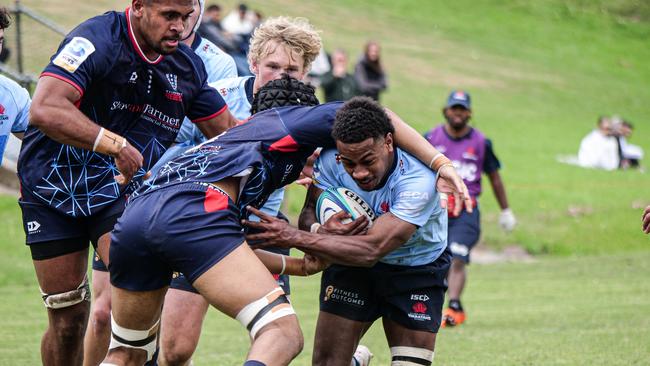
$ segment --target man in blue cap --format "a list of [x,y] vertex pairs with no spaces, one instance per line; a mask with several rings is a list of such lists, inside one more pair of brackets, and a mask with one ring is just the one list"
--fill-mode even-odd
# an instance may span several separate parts
[[462,210],[458,216],[449,211],[448,230],[448,241],[453,257],[448,276],[448,287],[449,304],[443,315],[442,327],[460,325],[465,319],[465,313],[460,300],[466,281],[466,266],[469,262],[471,250],[479,240],[480,232],[480,216],[477,199],[481,192],[481,172],[487,175],[501,210],[499,225],[506,231],[510,231],[516,226],[516,219],[509,207],[505,190],[499,173],[500,163],[493,151],[491,142],[478,130],[469,125],[472,112],[470,94],[460,91],[452,91],[442,112],[447,123],[439,125],[425,134],[425,138],[442,153],[450,159],[467,186],[472,199],[473,211]]

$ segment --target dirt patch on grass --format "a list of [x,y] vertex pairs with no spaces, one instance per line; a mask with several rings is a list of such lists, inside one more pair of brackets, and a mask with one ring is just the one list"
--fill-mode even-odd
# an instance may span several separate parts
[[519,262],[530,263],[535,261],[534,257],[521,247],[517,245],[506,246],[503,250],[499,251],[490,248],[480,242],[471,252],[471,259],[473,263],[484,264],[489,264],[509,262]]

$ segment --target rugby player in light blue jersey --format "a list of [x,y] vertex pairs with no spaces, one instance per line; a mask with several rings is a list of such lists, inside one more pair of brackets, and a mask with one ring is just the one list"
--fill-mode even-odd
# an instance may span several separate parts
[[[331,135],[336,112],[343,104],[332,103],[310,107],[291,107],[267,109],[287,104],[311,105],[315,102],[312,89],[293,79],[281,79],[268,82],[256,95],[253,106],[265,111],[253,115],[250,120],[185,152],[171,161],[132,195],[123,214],[111,235],[110,271],[113,302],[112,321],[121,327],[114,330],[109,353],[104,363],[120,364],[126,360],[143,362],[154,350],[163,300],[174,271],[181,272],[210,304],[241,322],[251,335],[252,343],[245,365],[287,365],[302,348],[302,335],[290,303],[269,272],[280,273],[286,268],[288,274],[305,275],[322,266],[307,268],[312,259],[287,257],[262,251],[253,252],[245,239],[241,220],[248,218],[247,206],[261,208],[273,191],[296,180],[309,157],[317,147],[336,147]],[[437,162],[439,153],[415,131],[391,112],[391,121],[395,126],[395,141],[422,160]],[[453,191],[466,195],[466,188],[452,166],[431,164],[439,171],[439,182],[446,182]]]
[[[31,103],[29,92],[12,80],[0,75],[0,165],[2,164],[4,152],[11,133],[21,140],[28,125],[29,108]],[[4,40],[4,31],[10,24],[10,19],[9,14],[6,8],[0,6],[0,50],[1,52]]]
[[[269,81],[278,79],[284,74],[301,81],[310,68],[321,47],[320,35],[306,19],[298,18],[274,17],[267,20],[253,32],[248,58],[253,76],[224,79],[211,82],[210,86],[216,89],[224,99],[233,115],[240,120],[247,120],[251,115],[251,110],[254,94]],[[166,295],[161,322],[162,326],[160,346],[159,363],[167,365],[184,364],[190,360],[198,344],[203,320],[209,305],[182,273],[177,273],[171,283],[170,288]],[[179,155],[186,150],[204,141],[205,137],[191,124],[183,124],[179,136],[184,142],[170,148],[154,170],[158,170],[166,162]],[[284,193],[284,188],[280,188],[271,194],[261,210],[269,215],[278,216]],[[286,295],[290,294],[289,276],[284,274],[274,276]],[[289,249],[269,250],[279,254],[288,255]]]
[[[310,188],[300,218],[300,231],[252,209],[262,217],[262,223],[246,222],[247,226],[267,231],[247,236],[247,240],[266,240],[265,245],[294,247],[330,261],[334,264],[323,272],[320,295],[320,310],[314,343],[313,365],[346,365],[362,336],[375,320],[381,317],[394,364],[430,365],[433,359],[436,334],[439,329],[446,285],[445,280],[452,256],[447,248],[447,212],[441,205],[436,186],[438,176],[417,159],[395,146],[394,137],[395,130],[383,108],[369,98],[356,96],[337,111],[332,133],[337,148],[323,151],[314,166],[314,184]],[[372,207],[378,217],[366,232],[358,231],[369,223],[364,216],[346,225],[338,221],[348,215],[341,212],[321,226],[316,220],[315,209],[317,200],[322,191],[331,187],[345,187],[353,190]],[[451,168],[448,161],[440,166]]]

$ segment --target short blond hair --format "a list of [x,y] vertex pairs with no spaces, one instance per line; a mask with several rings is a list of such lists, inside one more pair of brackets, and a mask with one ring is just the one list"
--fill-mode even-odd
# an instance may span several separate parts
[[312,63],[319,53],[322,46],[320,32],[313,27],[306,18],[291,18],[290,17],[270,17],[255,29],[251,38],[248,56],[248,61],[250,65],[257,62],[275,51],[274,44],[285,46],[292,53],[302,57],[304,61],[304,73],[308,72]]

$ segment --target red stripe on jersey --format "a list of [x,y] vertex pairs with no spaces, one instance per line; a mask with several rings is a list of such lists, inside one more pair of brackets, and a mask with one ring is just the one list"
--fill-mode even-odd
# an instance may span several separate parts
[[227,105],[224,105],[221,109],[213,114],[208,116],[202,117],[192,120],[190,120],[194,123],[201,122],[214,118],[218,116],[224,112],[228,109]]
[[286,136],[277,141],[270,146],[269,151],[292,152],[297,151],[299,147],[298,143],[289,135]]
[[69,79],[65,77],[54,73],[48,72],[44,72],[39,76],[41,77],[46,76],[55,78],[65,82],[69,84],[75,88],[80,94],[80,98],[79,99],[75,104],[76,106],[79,103],[84,94],[84,90],[76,83],[70,79]]
[[206,192],[204,203],[204,207],[205,211],[209,213],[226,209],[228,206],[228,196],[217,190],[209,188]]

